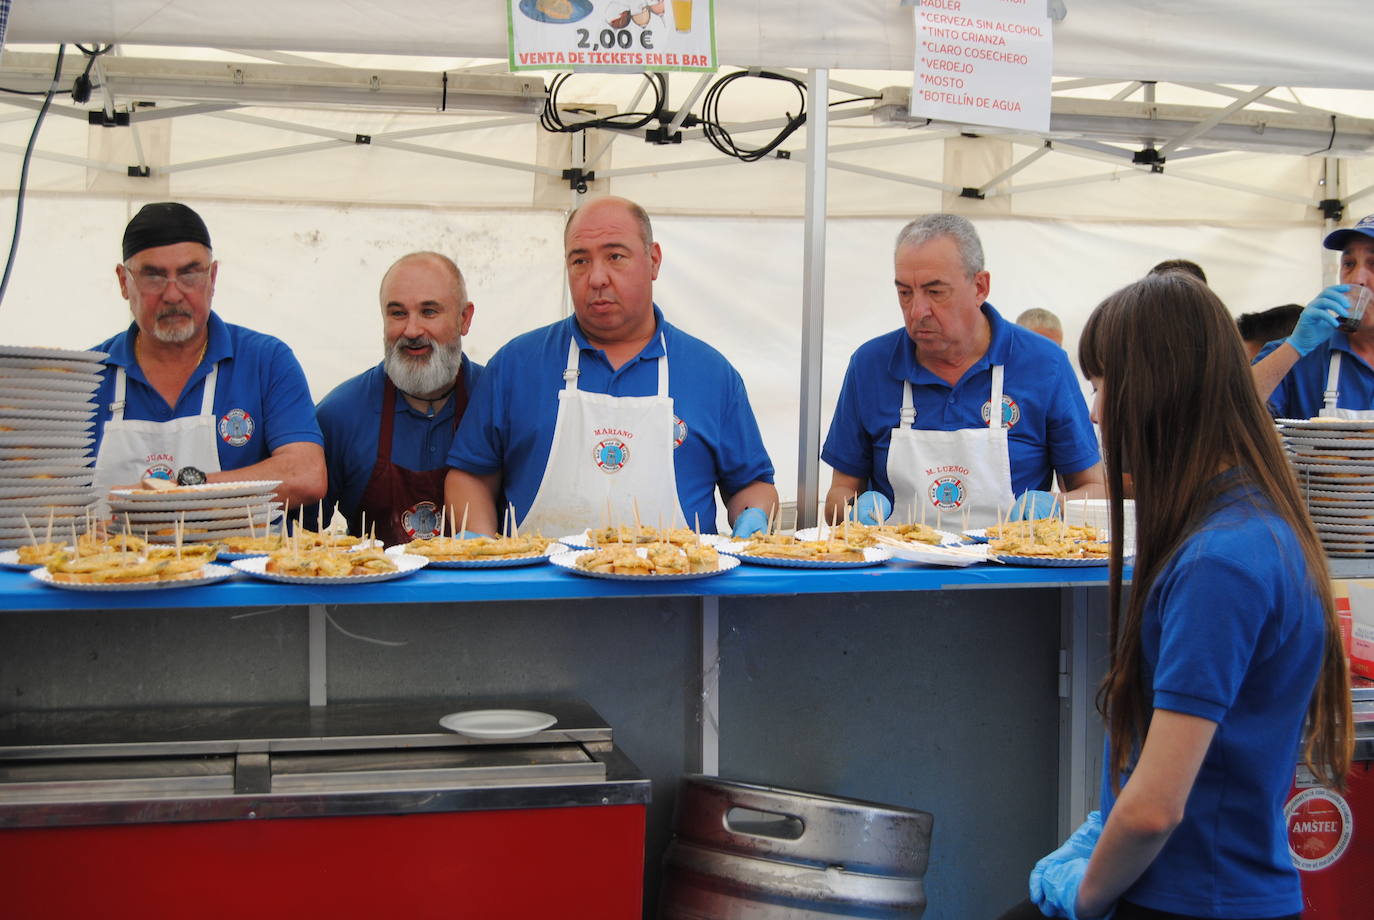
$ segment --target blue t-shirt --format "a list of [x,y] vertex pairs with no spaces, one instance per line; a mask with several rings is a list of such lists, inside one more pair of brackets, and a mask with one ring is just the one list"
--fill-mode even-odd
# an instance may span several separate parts
[[[638,355],[614,371],[602,350],[588,343],[573,316],[514,338],[492,357],[476,387],[447,458],[448,465],[480,476],[502,471],[505,496],[523,520],[539,490],[552,442],[571,335],[580,347],[579,390],[616,396],[648,396],[658,392],[658,358],[665,354],[658,332]],[[755,481],[773,482],[773,470],[740,375],[717,350],[667,323],[657,306],[653,307],[657,326],[666,341],[669,370],[669,396],[673,399],[676,422],[674,462],[678,500],[691,525],[698,519],[703,532],[716,531],[715,489],[729,496]]]
[[98,406],[95,433],[97,448],[108,418],[114,390],[115,366],[124,366],[127,376],[124,419],[162,421],[200,414],[205,380],[216,361],[219,365],[213,409],[217,420],[219,462],[222,470],[233,470],[261,462],[282,445],[300,442],[323,444],[305,375],[291,349],[277,338],[224,322],[212,312],[208,321],[207,351],[172,408],[148,382],[133,353],[136,325],[94,347],[110,354],[97,397]]
[[[353,519],[376,463],[386,374],[381,362],[376,366],[339,384],[316,406],[316,414],[323,436],[328,475],[328,492],[323,502],[326,509],[337,503],[346,517]],[[426,413],[415,411],[398,390],[395,401],[391,462],[407,470],[426,471],[447,467],[446,456],[453,440],[455,403],[451,397],[430,419]],[[472,393],[482,368],[463,355],[461,375],[468,394]],[[440,495],[435,498],[436,505],[443,503]]]
[[[1233,484],[1201,529],[1188,538],[1160,573],[1142,614],[1143,675],[1153,692],[1152,707],[1208,719],[1219,726],[1186,803],[1183,820],[1149,868],[1122,898],[1143,907],[1201,917],[1273,917],[1299,913],[1303,907],[1299,877],[1291,861],[1283,809],[1300,753],[1301,730],[1324,652],[1325,617],[1295,534],[1253,491]],[[1104,820],[1116,801],[1105,767],[1101,787]]]
[[[1374,410],[1374,370],[1363,358],[1351,351],[1348,338],[1343,334],[1336,334],[1298,360],[1268,398],[1268,408],[1275,418],[1307,419],[1321,415],[1331,354],[1335,351],[1341,352],[1341,365],[1338,380],[1337,408],[1360,410]],[[1269,342],[1254,359],[1256,363],[1266,357],[1287,340]]]
[[1081,390],[1064,350],[1044,337],[1005,321],[989,303],[982,306],[992,331],[988,351],[952,387],[917,362],[914,344],[903,327],[864,343],[850,359],[821,457],[837,471],[866,480],[869,488],[894,498],[887,470],[891,430],[900,424],[904,381],[911,381],[916,415],[914,428],[945,431],[987,426],[985,412],[990,401],[993,365],[1004,365],[1003,417],[1009,426],[1008,443],[1013,493],[1045,487],[1056,470],[1063,475],[1084,471],[1100,461],[1097,442]]

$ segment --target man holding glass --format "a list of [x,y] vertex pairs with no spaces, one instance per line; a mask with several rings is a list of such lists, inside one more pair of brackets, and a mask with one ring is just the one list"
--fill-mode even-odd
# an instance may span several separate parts
[[1257,389],[1275,417],[1306,419],[1316,416],[1358,420],[1374,419],[1374,309],[1367,309],[1374,284],[1374,215],[1365,216],[1352,227],[1335,230],[1324,238],[1324,248],[1341,252],[1339,283],[1325,288],[1302,312],[1290,336],[1268,344],[1259,353],[1252,367]]
[[133,320],[128,329],[95,347],[109,355],[97,395],[95,484],[99,493],[152,478],[188,483],[280,479],[277,498],[297,505],[317,501],[327,490],[322,441],[305,375],[290,348],[274,337],[223,322],[211,309],[217,272],[207,227],[196,211],[180,203],[166,202],[145,205],[126,226],[122,260],[115,269],[122,297],[127,300]]

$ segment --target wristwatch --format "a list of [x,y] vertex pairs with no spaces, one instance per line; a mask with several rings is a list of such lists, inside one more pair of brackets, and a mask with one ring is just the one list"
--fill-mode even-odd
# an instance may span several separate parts
[[191,486],[203,484],[207,481],[207,477],[204,472],[192,466],[186,466],[178,469],[175,478],[178,485],[187,486]]

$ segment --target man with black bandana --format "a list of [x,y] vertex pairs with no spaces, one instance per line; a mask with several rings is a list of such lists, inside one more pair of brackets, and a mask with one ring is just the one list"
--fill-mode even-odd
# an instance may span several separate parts
[[337,503],[353,534],[359,535],[375,526],[377,537],[390,545],[438,535],[449,447],[481,368],[463,355],[462,338],[468,331],[474,311],[461,271],[448,257],[432,252],[417,252],[401,257],[383,276],[379,292],[383,326],[384,361],[337,386],[317,407],[317,417],[324,436],[329,479],[327,506]]
[[210,310],[219,265],[213,258],[208,228],[196,212],[181,203],[165,202],[145,205],[127,225],[123,239],[123,259],[115,268],[121,294],[127,301],[134,320],[126,330],[95,347],[111,356],[98,393],[96,485],[101,492],[153,478],[219,482],[280,479],[277,498],[294,506],[317,501],[325,493],[326,479],[322,442],[304,373],[290,348],[276,338],[224,322]]

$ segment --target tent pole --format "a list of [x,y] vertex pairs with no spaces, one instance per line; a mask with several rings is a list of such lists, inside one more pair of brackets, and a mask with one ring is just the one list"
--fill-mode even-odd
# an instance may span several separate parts
[[803,282],[798,475],[796,527],[816,527],[819,504],[820,400],[823,341],[827,193],[829,73],[826,68],[809,71],[807,107],[807,146]]

